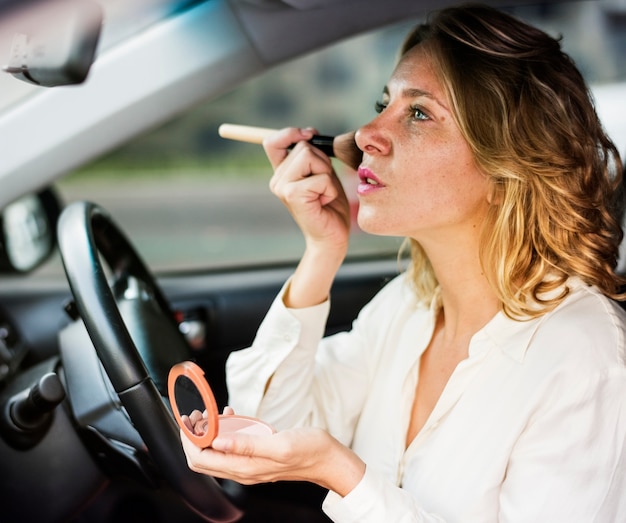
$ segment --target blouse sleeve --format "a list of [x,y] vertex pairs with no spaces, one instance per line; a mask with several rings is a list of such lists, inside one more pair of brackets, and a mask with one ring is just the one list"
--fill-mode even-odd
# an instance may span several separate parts
[[378,523],[383,522],[406,523],[444,523],[444,519],[435,514],[426,513],[421,507],[417,499],[410,493],[386,480],[367,467],[366,472],[358,485],[347,495],[343,498],[334,492],[329,492],[325,499],[322,507],[325,513],[336,523]]
[[323,337],[330,306],[328,302],[305,309],[287,309],[282,302],[286,285],[274,301],[259,329],[251,347],[232,353],[227,362],[226,370],[230,404],[237,413],[258,417],[281,429],[302,426],[313,426],[323,428],[344,444],[350,444],[357,419],[367,392],[371,365],[366,357],[372,343],[363,343],[369,334],[360,325],[367,325],[368,310],[376,307],[371,303],[362,310],[351,331]]

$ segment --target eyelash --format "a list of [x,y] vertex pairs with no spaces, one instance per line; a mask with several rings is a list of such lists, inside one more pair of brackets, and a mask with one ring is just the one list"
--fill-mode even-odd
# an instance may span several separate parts
[[[419,121],[429,120],[430,118],[424,111],[417,106],[409,106],[409,113],[412,118]],[[383,102],[379,101],[375,101],[375,111],[379,114],[386,109],[387,105]],[[416,116],[417,113],[421,113],[419,117]]]

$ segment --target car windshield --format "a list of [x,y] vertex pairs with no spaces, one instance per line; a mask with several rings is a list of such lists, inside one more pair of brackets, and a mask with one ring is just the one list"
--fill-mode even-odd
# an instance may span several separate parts
[[[132,140],[123,146],[61,178],[56,186],[63,201],[92,200],[103,206],[125,230],[150,267],[159,272],[208,269],[256,264],[294,262],[302,252],[304,242],[289,215],[267,188],[272,173],[261,146],[227,141],[218,136],[217,128],[224,122],[276,128],[287,126],[315,126],[322,134],[336,134],[357,128],[374,116],[374,104],[394,66],[394,57],[404,35],[417,20],[408,21],[353,38],[279,66],[213,99],[196,106],[177,118]],[[564,49],[572,56],[590,84],[597,90],[599,111],[615,85],[620,89],[615,96],[624,97],[626,38],[626,6],[617,0],[547,4],[538,6],[510,8],[512,13],[528,20],[552,34],[562,35]],[[144,0],[139,18],[123,7],[131,3],[120,1],[112,3],[102,47],[112,46],[172,11],[172,2]],[[355,219],[357,207],[354,172],[337,163],[336,168],[352,203],[353,233],[350,256],[394,256],[403,239],[377,237],[360,232]],[[626,138],[620,134],[624,125],[614,110],[601,115],[622,153],[626,152]],[[13,97],[26,96],[33,88],[5,76],[0,87],[12,83]],[[52,276],[63,273],[57,256],[33,275]],[[12,103],[3,89],[2,104]]]

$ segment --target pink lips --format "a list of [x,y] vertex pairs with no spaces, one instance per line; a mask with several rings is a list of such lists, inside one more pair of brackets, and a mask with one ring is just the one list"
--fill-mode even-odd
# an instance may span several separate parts
[[375,191],[382,189],[384,186],[377,176],[369,169],[365,167],[360,166],[358,170],[358,174],[360,181],[356,192],[360,195],[364,195],[369,194]]

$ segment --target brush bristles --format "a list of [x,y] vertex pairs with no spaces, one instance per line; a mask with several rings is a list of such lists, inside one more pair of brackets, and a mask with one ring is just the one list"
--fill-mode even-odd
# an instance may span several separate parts
[[363,152],[358,147],[355,141],[355,131],[336,136],[333,143],[334,156],[352,169],[357,170],[362,161]]

